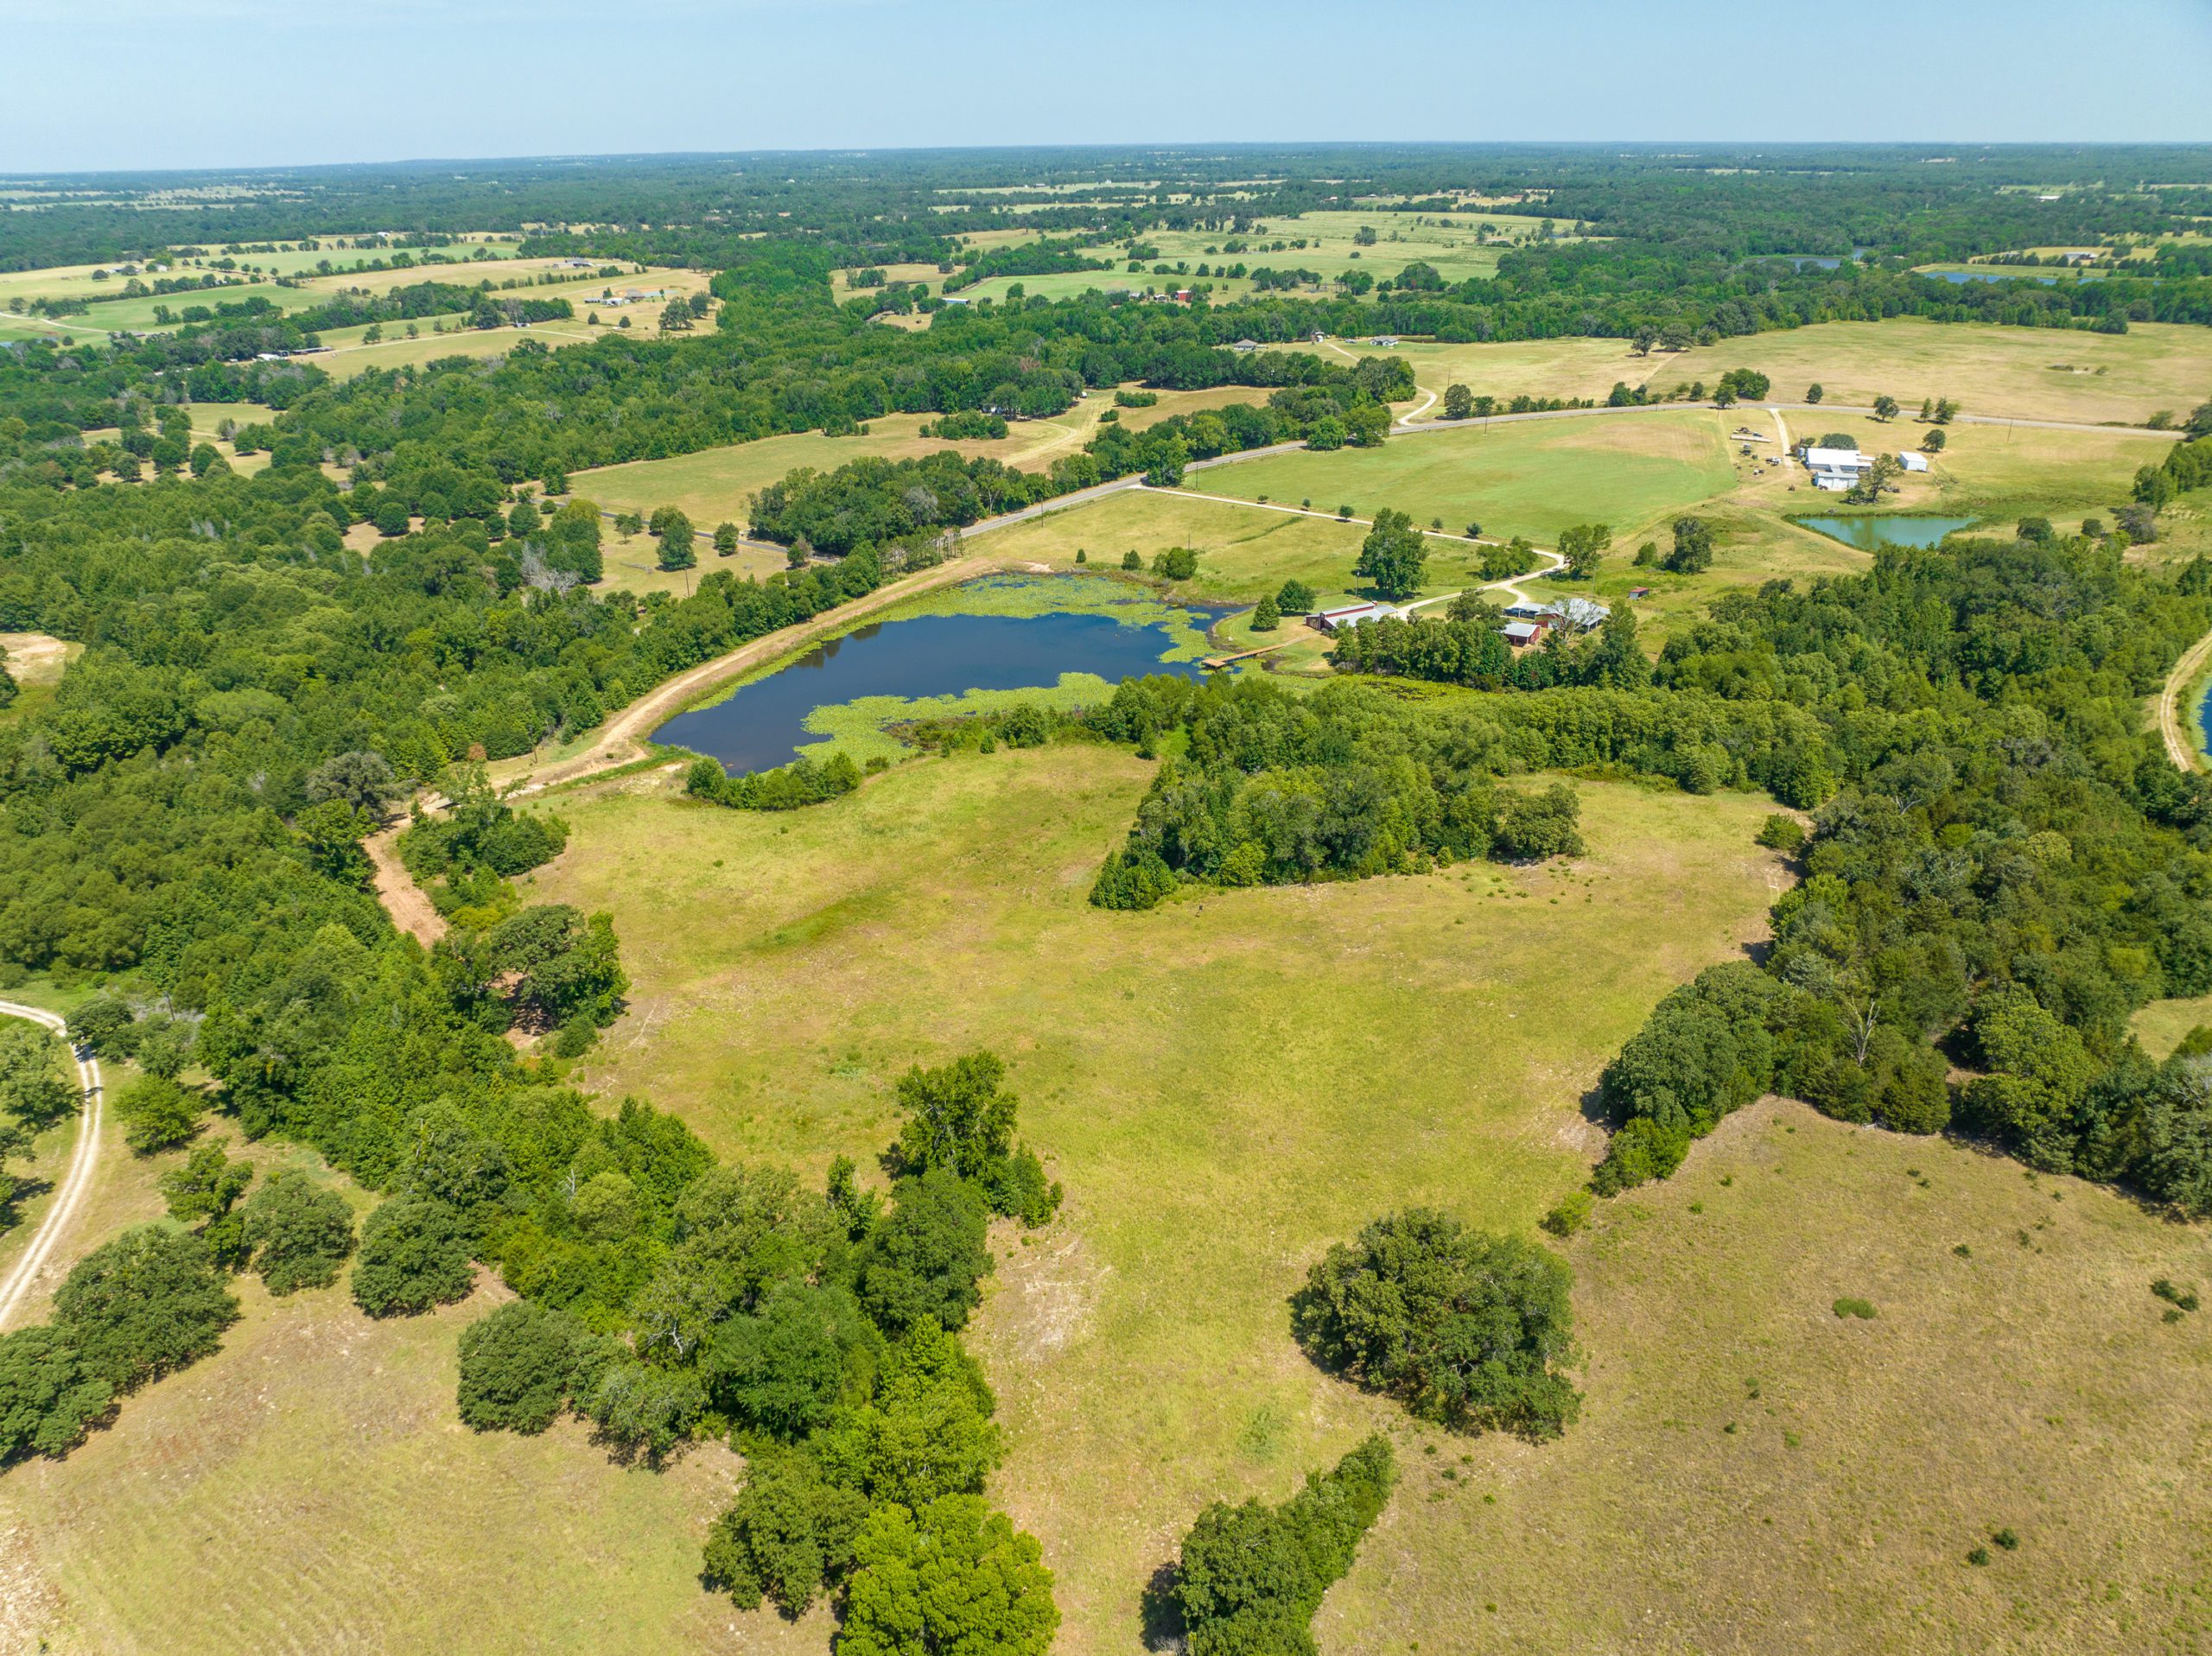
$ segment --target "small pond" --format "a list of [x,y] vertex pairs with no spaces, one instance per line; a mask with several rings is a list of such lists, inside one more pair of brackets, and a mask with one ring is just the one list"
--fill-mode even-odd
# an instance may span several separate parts
[[912,701],[976,691],[1052,690],[1068,673],[1094,675],[1111,684],[1126,676],[1169,673],[1196,676],[1203,670],[1196,660],[1164,660],[1213,619],[1202,611],[1169,611],[1170,620],[1140,622],[1107,613],[1049,610],[1031,613],[927,613],[866,625],[822,645],[713,705],[683,712],[655,731],[653,740],[711,756],[734,775],[791,763],[802,747],[823,742],[826,733],[808,722],[818,711],[873,697]]
[[1968,517],[1898,515],[1857,517],[1826,516],[1793,518],[1799,526],[1821,533],[1865,551],[1872,552],[1888,546],[1925,548],[1936,546],[1948,534],[1973,526],[1975,520]]
[[2208,682],[2199,698],[2196,707],[2195,721],[2196,726],[2199,749],[2209,756],[2212,756],[2212,682]]

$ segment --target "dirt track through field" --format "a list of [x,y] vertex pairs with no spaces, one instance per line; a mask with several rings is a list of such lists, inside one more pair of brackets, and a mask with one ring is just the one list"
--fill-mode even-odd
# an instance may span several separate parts
[[[0,1329],[4,1329],[39,1285],[59,1239],[67,1231],[90,1187],[97,1162],[103,1106],[103,1082],[98,1059],[88,1051],[74,1055],[83,1102],[79,1133],[68,1168],[53,1200],[25,1250],[0,1284]],[[46,1010],[0,1000],[0,1013],[41,1024],[67,1039],[65,1020]]]

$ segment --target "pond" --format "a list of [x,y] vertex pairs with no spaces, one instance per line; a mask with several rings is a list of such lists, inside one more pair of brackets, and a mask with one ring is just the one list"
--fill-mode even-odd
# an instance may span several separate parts
[[2209,682],[2200,693],[2196,710],[2196,721],[2200,751],[2212,757],[2212,682]]
[[[682,712],[654,732],[653,740],[714,757],[734,775],[791,763],[802,747],[823,743],[828,733],[817,714],[871,698],[883,699],[887,720],[911,703],[982,691],[1061,690],[1064,675],[1093,676],[1109,687],[1126,676],[1165,673],[1197,676],[1203,671],[1189,648],[1212,618],[1206,611],[1167,608],[1154,601],[1132,607],[1107,599],[1103,606],[1126,610],[1122,615],[1055,608],[1025,613],[927,613],[868,625],[819,646],[713,705]],[[1039,587],[1065,586],[1074,602],[1081,587],[1122,587],[1122,583],[1064,576],[1023,589],[1032,606]],[[957,709],[916,707],[906,717]],[[995,593],[986,591],[978,600],[988,606]]]
[[1799,525],[1868,552],[1889,546],[1926,548],[1937,545],[1948,534],[1973,526],[1974,518],[1897,515],[1859,517],[1808,517],[1792,519]]

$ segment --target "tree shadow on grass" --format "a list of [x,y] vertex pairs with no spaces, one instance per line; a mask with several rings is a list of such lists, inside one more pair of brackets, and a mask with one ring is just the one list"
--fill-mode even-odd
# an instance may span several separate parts
[[1179,1577],[1177,1561],[1172,1560],[1159,1564],[1147,1581],[1140,1598],[1140,1635],[1145,1651],[1155,1653],[1181,1653],[1185,1649],[1186,1628],[1175,1591]]

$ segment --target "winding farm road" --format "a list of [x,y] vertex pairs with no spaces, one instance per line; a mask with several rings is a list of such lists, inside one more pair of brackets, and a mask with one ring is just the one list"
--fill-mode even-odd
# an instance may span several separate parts
[[[82,1204],[92,1182],[97,1160],[103,1105],[103,1082],[98,1059],[86,1051],[74,1054],[84,1103],[80,1128],[69,1164],[54,1197],[26,1247],[0,1283],[0,1329],[4,1329],[30,1296],[58,1242]],[[0,1014],[39,1023],[67,1039],[65,1021],[58,1015],[36,1008],[0,999]]]
[[2208,634],[2188,650],[2174,667],[2161,690],[2157,714],[2161,737],[2170,760],[2185,772],[2201,769],[2199,748],[2190,733],[2181,702],[2183,691],[2212,657],[2212,634]]

